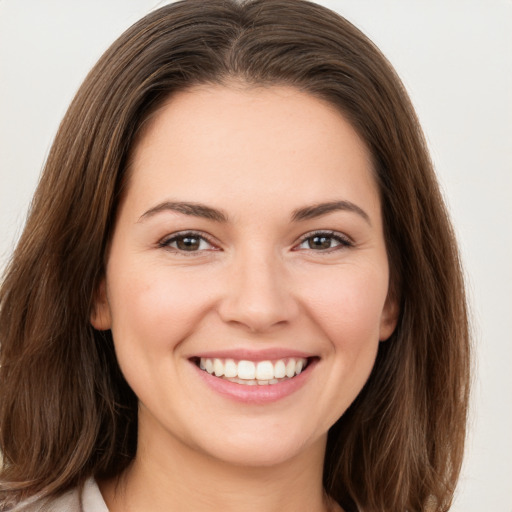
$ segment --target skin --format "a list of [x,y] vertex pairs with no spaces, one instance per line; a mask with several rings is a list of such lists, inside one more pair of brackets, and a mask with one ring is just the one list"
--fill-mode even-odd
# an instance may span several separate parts
[[[138,452],[132,466],[116,480],[99,483],[110,510],[249,511],[296,511],[330,510],[322,489],[322,469],[327,432],[360,392],[372,369],[379,343],[390,336],[396,324],[397,307],[388,297],[389,269],[383,234],[379,196],[366,146],[340,113],[325,102],[289,87],[254,87],[234,84],[197,87],[174,95],[148,122],[132,154],[129,186],[120,208],[108,258],[106,277],[100,289],[92,322],[97,329],[111,329],[121,370],[140,400]],[[233,349],[257,351],[270,348],[303,351],[316,357],[305,384],[290,395],[268,404],[240,403],[217,393],[204,382],[190,358],[207,351]],[[156,207],[167,201],[199,203],[221,211],[226,218],[222,221]],[[301,219],[291,219],[296,210],[341,200],[356,205]],[[191,230],[206,238],[191,251],[179,250],[183,241],[173,235]],[[320,248],[313,240],[314,231],[328,231]]]

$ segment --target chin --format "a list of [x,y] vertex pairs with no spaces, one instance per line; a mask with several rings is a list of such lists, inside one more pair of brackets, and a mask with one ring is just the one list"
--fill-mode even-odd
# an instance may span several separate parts
[[267,423],[263,428],[249,429],[246,424],[244,429],[234,432],[230,429],[216,435],[212,432],[207,442],[199,449],[215,459],[234,466],[251,468],[279,466],[295,460],[316,450],[323,457],[327,438],[327,434],[307,435],[301,425],[294,429],[285,425],[271,425]]

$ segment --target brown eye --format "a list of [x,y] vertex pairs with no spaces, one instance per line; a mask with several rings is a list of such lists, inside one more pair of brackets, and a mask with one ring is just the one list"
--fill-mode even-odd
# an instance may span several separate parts
[[311,249],[318,249],[323,250],[328,249],[332,247],[333,239],[332,237],[323,235],[316,235],[308,239],[308,247]]
[[170,249],[176,252],[189,253],[205,251],[210,250],[214,250],[215,248],[204,236],[191,232],[187,232],[183,233],[179,233],[165,239],[159,243],[160,247]]
[[179,250],[188,251],[194,251],[199,250],[201,244],[201,240],[199,237],[191,236],[184,236],[176,239],[176,246]]
[[294,250],[311,250],[319,252],[331,252],[335,250],[351,247],[353,246],[353,242],[344,234],[336,232],[317,232],[304,236],[301,243]]

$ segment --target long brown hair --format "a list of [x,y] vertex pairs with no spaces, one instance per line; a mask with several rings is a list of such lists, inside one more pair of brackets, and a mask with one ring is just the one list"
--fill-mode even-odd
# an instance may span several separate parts
[[32,204],[27,224],[4,276],[0,294],[0,449],[4,455],[0,478],[0,505],[37,493],[56,495],[92,476],[103,477],[118,475],[134,458],[137,439],[137,399],[125,381],[116,362],[111,334],[94,330],[89,321],[96,289],[105,270],[104,261],[126,175],[128,154],[145,119],[174,92],[200,83],[225,83],[234,78],[250,84],[288,84],[328,101],[342,112],[369,147],[381,196],[385,234],[391,270],[391,290],[401,305],[397,330],[380,348],[372,374],[360,395],[329,432],[324,478],[325,490],[348,511],[443,511],[449,508],[462,461],[468,397],[469,341],[463,281],[455,240],[414,110],[394,70],[370,40],[346,20],[325,8],[302,0],[184,0],[154,11],[125,32],[107,51],[86,78],[60,126]]

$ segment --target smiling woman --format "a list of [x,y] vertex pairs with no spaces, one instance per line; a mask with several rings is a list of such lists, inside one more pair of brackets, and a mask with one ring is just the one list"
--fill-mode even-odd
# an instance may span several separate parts
[[179,511],[443,511],[449,507],[459,472],[463,450],[468,386],[468,340],[464,293],[455,242],[414,113],[396,75],[374,45],[342,17],[303,0],[203,1],[187,0],[161,8],[135,24],[103,56],[83,84],[64,119],[48,159],[27,225],[5,276],[0,295],[0,439],[3,456],[0,510]]
[[[130,160],[130,178],[119,211],[108,255],[106,270],[92,320],[95,329],[111,330],[121,371],[139,399],[139,441],[145,445],[145,471],[155,475],[154,461],[164,445],[175,456],[164,465],[176,465],[178,452],[186,460],[190,449],[237,466],[269,467],[300,460],[304,450],[324,454],[326,432],[351,404],[367,380],[374,363],[380,340],[388,339],[395,325],[398,310],[395,299],[387,299],[389,275],[377,187],[364,143],[340,114],[317,99],[293,88],[245,86],[226,84],[194,87],[176,94],[155,113],[135,147]],[[302,469],[302,479],[321,474],[321,468],[309,464]],[[138,474],[140,461],[136,458],[127,476]],[[212,144],[212,133],[223,144]],[[175,203],[176,199],[198,202]]]

